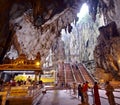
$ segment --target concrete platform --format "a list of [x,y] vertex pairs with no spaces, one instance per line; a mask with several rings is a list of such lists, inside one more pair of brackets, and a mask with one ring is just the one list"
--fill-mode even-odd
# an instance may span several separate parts
[[[86,104],[81,104],[81,100],[79,99],[78,99],[77,95],[73,95],[72,92],[71,93],[68,89],[67,91],[65,90],[48,90],[45,95],[42,95],[38,101],[36,105],[84,105]],[[102,95],[103,97],[100,98],[101,102],[101,105],[109,105],[107,98],[106,96],[105,98],[105,92],[104,90],[102,91],[101,89],[100,93],[101,97]],[[93,98],[91,92],[88,92],[89,96],[89,105],[93,105]],[[120,99],[119,100],[118,98],[117,103],[120,103]],[[116,105],[120,105],[120,104],[116,104]]]

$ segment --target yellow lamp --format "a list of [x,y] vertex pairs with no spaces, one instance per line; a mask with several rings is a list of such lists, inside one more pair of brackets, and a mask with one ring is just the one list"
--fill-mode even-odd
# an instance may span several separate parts
[[36,66],[40,66],[40,62],[37,61],[36,64]]
[[120,63],[120,59],[119,58],[118,63]]

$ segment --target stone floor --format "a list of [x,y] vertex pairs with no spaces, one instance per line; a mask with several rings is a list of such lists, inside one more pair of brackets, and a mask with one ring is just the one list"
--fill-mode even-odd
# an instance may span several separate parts
[[[65,90],[48,90],[45,95],[41,95],[38,100],[38,102],[34,105],[80,105],[78,104],[82,105],[84,104],[81,104],[80,99],[77,98],[77,95],[73,95],[72,92],[71,93],[68,89],[67,91]],[[101,100],[101,105],[109,105],[107,98],[105,95],[105,91],[100,90],[100,96],[103,96],[99,99]],[[89,96],[89,105],[93,105],[93,98],[91,92],[88,92]],[[118,99],[116,100],[118,104],[115,105],[120,105],[120,99]],[[118,97],[118,94],[117,95]],[[120,94],[119,95],[120,97]]]

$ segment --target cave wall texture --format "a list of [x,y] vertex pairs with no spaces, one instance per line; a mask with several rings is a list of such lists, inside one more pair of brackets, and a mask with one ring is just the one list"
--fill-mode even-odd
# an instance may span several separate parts
[[[81,0],[72,0],[68,2],[68,0],[62,0],[64,1],[58,0],[59,1],[49,0],[44,1],[42,0],[35,0],[37,1],[31,0],[27,0],[23,1],[19,0],[11,0],[11,2],[7,0],[0,0],[1,2],[0,7],[2,8],[0,12],[1,12],[0,25],[1,34],[0,35],[1,39],[0,40],[0,60],[1,64],[3,60],[6,57],[12,58],[16,58],[18,54],[24,53],[28,58],[29,59],[34,59],[38,51],[39,53],[40,51],[42,58],[43,63],[49,52],[49,50],[55,42],[59,39],[60,35],[61,29],[65,29],[68,27],[69,31],[71,31],[71,27],[70,23],[73,21],[77,21],[77,17],[76,14],[78,10],[76,9],[81,6],[77,4],[83,4],[81,3],[85,1],[84,0],[80,1]],[[13,56],[13,52],[18,53],[14,55]]]
[[[102,69],[106,72],[108,72],[118,79],[120,74],[119,59],[120,59],[119,54],[120,56],[119,45],[119,34],[114,36],[114,33],[110,34],[109,35],[104,32],[105,37],[107,35],[111,38],[106,40],[98,28],[105,25],[105,30],[107,30],[107,25],[115,22],[116,26],[115,33],[120,31],[120,18],[119,14],[120,14],[119,10],[120,8],[119,3],[120,5],[120,0],[62,0],[64,1],[59,0],[55,1],[56,0],[45,0],[47,1],[39,0],[0,0],[0,58],[0,64],[6,57],[10,58],[17,58],[20,54],[24,53],[29,59],[34,59],[37,53],[40,52],[42,58],[42,62],[44,63],[51,49],[52,56],[54,61],[55,62],[59,60],[70,61],[81,61],[79,62],[90,60],[95,60],[96,64],[96,68]],[[82,21],[77,24],[78,19],[77,14],[83,3],[88,3],[89,9],[89,16]],[[61,41],[61,35],[64,36]],[[64,31],[62,34],[61,30]]]

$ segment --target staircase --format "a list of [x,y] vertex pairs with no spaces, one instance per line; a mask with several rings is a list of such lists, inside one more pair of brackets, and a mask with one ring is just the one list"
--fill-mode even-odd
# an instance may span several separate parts
[[83,64],[79,64],[78,66],[80,71],[81,71],[81,74],[84,78],[84,82],[87,81],[88,81],[91,86],[95,85],[94,84],[95,79],[94,81],[94,79],[87,70]]
[[59,66],[59,71],[58,69],[59,73],[59,79],[58,79],[60,84],[64,83],[65,86],[66,83],[70,84],[74,82],[78,83],[82,83],[86,81],[88,81],[91,87],[92,86],[94,85],[94,81],[95,81],[93,77],[91,75],[87,70],[83,64],[78,64],[77,66],[73,65],[72,65],[69,63],[60,63]]

